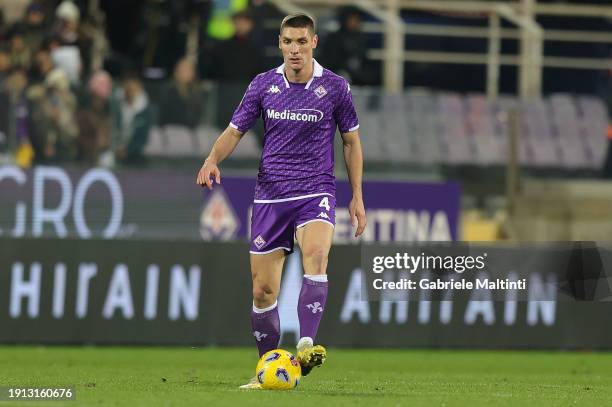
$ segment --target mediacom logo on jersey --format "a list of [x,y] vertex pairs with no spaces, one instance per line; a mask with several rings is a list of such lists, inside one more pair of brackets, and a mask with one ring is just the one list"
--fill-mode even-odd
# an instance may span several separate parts
[[280,112],[273,109],[266,109],[267,118],[274,119],[310,122],[316,122],[321,121],[324,115],[322,111],[314,109],[306,109],[284,110]]

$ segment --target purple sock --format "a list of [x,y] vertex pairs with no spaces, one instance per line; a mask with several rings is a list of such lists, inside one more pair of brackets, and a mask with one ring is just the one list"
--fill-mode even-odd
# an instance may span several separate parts
[[304,276],[298,302],[298,315],[300,326],[300,337],[310,337],[314,341],[321,319],[325,307],[328,290],[328,281],[314,281]]
[[260,357],[267,352],[274,349],[277,349],[280,338],[280,321],[277,304],[275,303],[272,309],[259,313],[254,310],[251,311],[251,319],[252,333],[255,338]]

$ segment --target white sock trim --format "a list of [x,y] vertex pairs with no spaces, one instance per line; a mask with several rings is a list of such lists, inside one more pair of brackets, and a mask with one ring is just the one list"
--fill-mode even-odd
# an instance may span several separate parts
[[273,304],[265,308],[257,308],[253,302],[253,304],[252,308],[253,312],[258,313],[258,314],[273,310],[273,309],[277,307],[277,302],[276,300]]
[[326,282],[328,281],[327,276],[327,274],[315,275],[306,275],[305,273],[304,277],[312,281],[319,282]]

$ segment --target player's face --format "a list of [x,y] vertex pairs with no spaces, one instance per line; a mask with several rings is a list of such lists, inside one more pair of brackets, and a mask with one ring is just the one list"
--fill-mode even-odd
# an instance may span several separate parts
[[318,42],[318,35],[312,35],[308,28],[303,28],[285,27],[279,37],[279,47],[282,52],[285,66],[295,71],[299,71],[305,66],[312,63],[313,51],[316,47]]

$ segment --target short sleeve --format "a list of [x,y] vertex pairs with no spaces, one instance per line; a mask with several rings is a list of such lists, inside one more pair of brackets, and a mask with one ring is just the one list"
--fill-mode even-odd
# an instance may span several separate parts
[[255,123],[261,114],[261,106],[260,93],[258,89],[258,83],[259,75],[251,81],[240,103],[234,112],[230,124],[231,127],[238,130],[243,133],[249,130]]
[[334,118],[338,126],[339,131],[342,133],[350,132],[358,129],[359,125],[357,116],[353,102],[349,83],[343,79],[340,86],[341,87],[334,111]]

